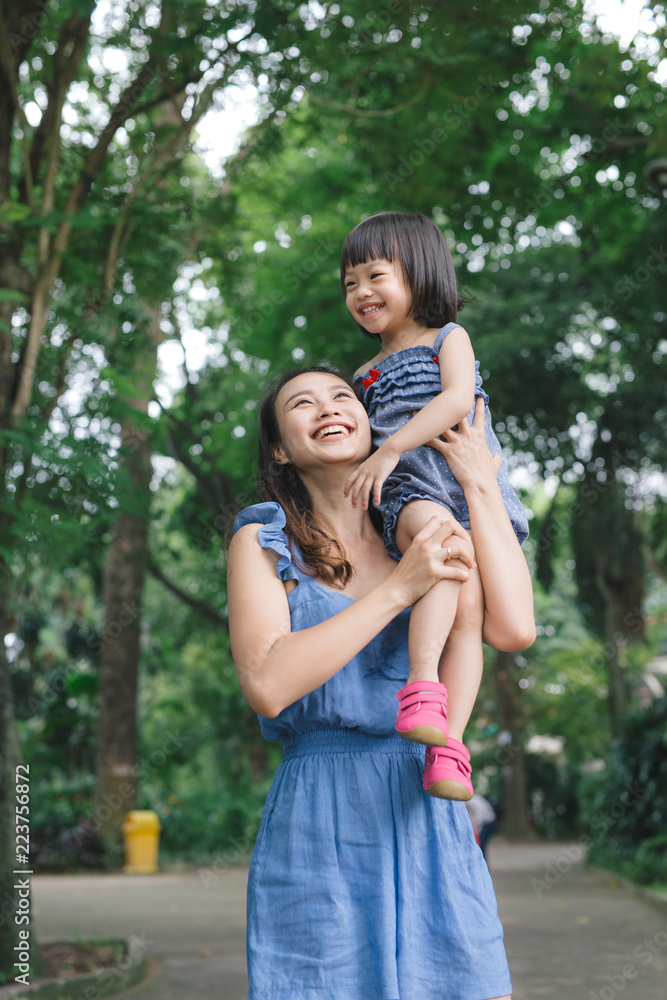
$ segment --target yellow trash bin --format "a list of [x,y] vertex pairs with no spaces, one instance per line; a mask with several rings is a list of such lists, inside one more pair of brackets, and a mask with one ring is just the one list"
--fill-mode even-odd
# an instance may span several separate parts
[[161,827],[157,814],[153,811],[141,810],[127,812],[122,828],[124,836],[126,864],[123,871],[130,873],[155,873],[158,869],[158,853],[159,835]]

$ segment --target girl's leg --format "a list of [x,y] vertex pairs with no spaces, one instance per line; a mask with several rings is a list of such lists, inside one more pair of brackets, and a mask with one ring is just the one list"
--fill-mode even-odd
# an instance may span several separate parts
[[482,643],[482,630],[484,611],[484,595],[478,571],[474,569],[460,590],[456,617],[440,662],[439,678],[447,689],[449,698],[448,725],[449,736],[446,746],[430,748],[426,758],[424,786],[430,795],[444,799],[469,800],[473,794],[469,753],[463,744],[463,734],[476,700],[481,680],[483,664]]
[[[444,580],[435,584],[412,608],[409,631],[409,660],[410,668],[408,683],[417,681],[444,682],[439,676],[439,666],[445,645],[456,616],[459,594],[462,585],[460,581]],[[435,502],[418,500],[407,504],[399,516],[396,533],[396,545],[402,553],[406,551],[415,536],[434,515],[454,520],[453,516],[443,507]]]
[[481,682],[483,666],[482,631],[484,612],[484,596],[478,569],[470,571],[469,579],[460,588],[456,616],[440,661],[439,679],[447,688],[449,699],[449,734],[453,738],[463,743],[463,734],[473,709]]

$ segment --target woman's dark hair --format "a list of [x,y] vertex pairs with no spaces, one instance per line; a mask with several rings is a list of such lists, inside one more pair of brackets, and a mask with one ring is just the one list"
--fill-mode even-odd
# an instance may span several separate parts
[[[355,227],[345,238],[341,256],[341,285],[345,296],[345,273],[349,269],[370,260],[382,258],[399,263],[412,296],[411,315],[415,322],[432,328],[441,327],[450,322],[456,322],[458,311],[464,303],[459,297],[452,258],[443,235],[434,223],[423,215],[386,211],[371,216]],[[369,333],[359,324],[363,334],[376,340],[382,339],[378,334]]]
[[263,395],[259,413],[259,443],[257,473],[258,490],[261,500],[278,502],[285,512],[287,536],[296,543],[305,570],[338,586],[345,586],[351,577],[353,570],[340,543],[319,521],[312,508],[312,500],[305,485],[292,465],[278,463],[273,456],[270,445],[281,442],[276,409],[276,400],[283,387],[298,375],[312,372],[329,374],[341,379],[357,394],[357,390],[353,382],[333,368],[322,364],[288,371],[268,385]]

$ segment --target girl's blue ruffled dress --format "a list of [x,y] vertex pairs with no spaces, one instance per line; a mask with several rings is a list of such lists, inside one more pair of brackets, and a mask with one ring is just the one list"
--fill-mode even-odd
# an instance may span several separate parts
[[[512,993],[492,883],[463,803],[432,799],[422,788],[424,748],[395,736],[396,692],[406,682],[409,609],[398,615],[375,639],[330,680],[271,719],[259,717],[265,738],[284,741],[285,752],[268,795],[249,872],[247,907],[247,947],[250,1000],[482,1000]],[[293,632],[316,625],[341,611],[354,600],[303,572],[287,544],[284,513],[278,503],[261,503],[241,511],[233,528],[259,522],[259,543],[280,555],[276,570],[281,580],[297,580],[297,585],[288,595]]]
[[[363,384],[363,400],[371,425],[373,446],[377,448],[411,419],[414,414],[442,391],[440,366],[438,356],[445,338],[458,324],[449,322],[439,333],[433,346],[416,345],[391,354],[366,373],[355,378]],[[444,456],[427,444],[404,453],[395,469],[384,483],[380,507],[383,519],[383,539],[390,554],[399,561],[400,553],[395,542],[395,531],[400,512],[409,501],[423,499],[434,501],[446,507],[464,528],[470,529],[470,519],[464,491],[450,469]],[[509,481],[507,465],[503,458],[497,479],[506,509],[520,544],[528,537],[527,517],[519,499]],[[502,454],[502,449],[493,428],[488,396],[482,387],[482,378],[476,361],[475,404],[479,396],[485,400],[485,434],[488,447],[493,454]],[[475,414],[474,406],[467,418],[471,425]]]

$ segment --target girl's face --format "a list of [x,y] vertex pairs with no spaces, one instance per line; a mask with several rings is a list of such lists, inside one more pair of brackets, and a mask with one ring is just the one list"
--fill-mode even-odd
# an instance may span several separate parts
[[362,263],[348,269],[345,273],[346,305],[354,319],[370,333],[380,335],[397,333],[404,327],[409,318],[412,304],[412,296],[398,261],[393,262],[380,258]]
[[281,464],[292,463],[298,472],[308,472],[326,465],[359,463],[369,456],[371,444],[370,427],[366,411],[350,386],[336,375],[319,372],[306,372],[297,376],[281,388],[276,399],[275,409],[281,441],[272,445],[273,458]]

